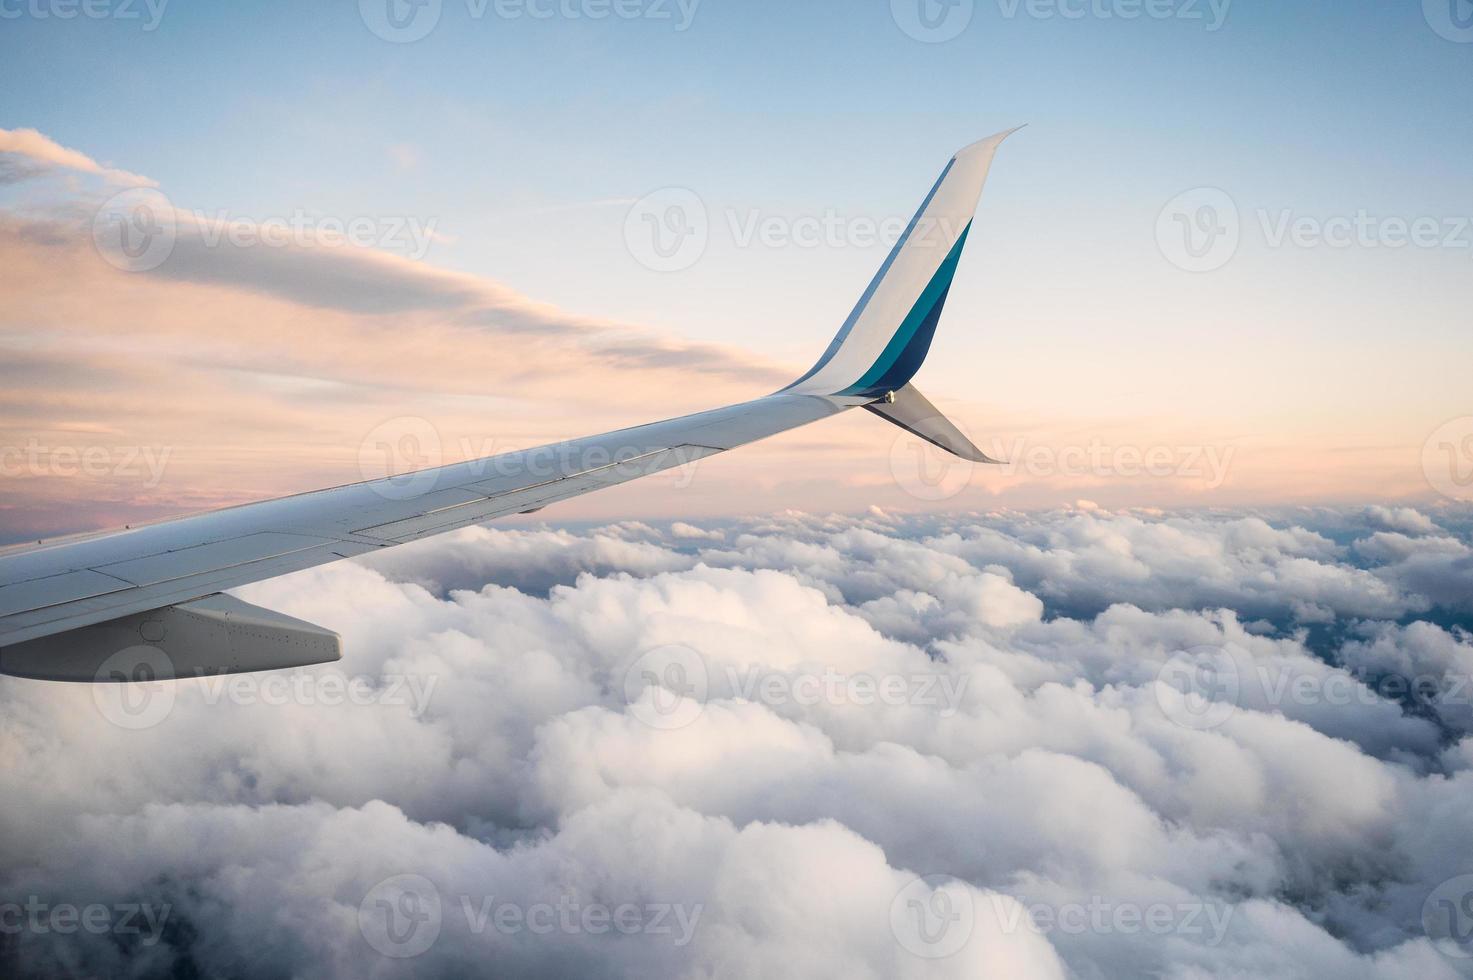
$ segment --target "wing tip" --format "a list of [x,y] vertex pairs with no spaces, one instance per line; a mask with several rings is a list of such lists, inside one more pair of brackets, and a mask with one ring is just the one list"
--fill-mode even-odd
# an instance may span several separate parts
[[999,132],[967,145],[963,147],[955,153],[953,158],[957,160],[983,152],[992,153],[1006,140],[1014,134],[1027,127],[1029,123],[1024,123],[1010,129]]

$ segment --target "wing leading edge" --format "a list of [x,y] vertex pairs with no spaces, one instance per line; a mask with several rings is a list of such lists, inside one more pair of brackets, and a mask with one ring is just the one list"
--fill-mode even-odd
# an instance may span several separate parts
[[524,512],[705,458],[861,406],[960,456],[990,462],[909,383],[928,350],[996,148],[1010,132],[968,146],[953,158],[820,362],[793,384],[770,395],[733,406],[538,448],[127,529],[0,551],[0,673],[51,680],[99,681],[139,679],[137,649],[148,650],[146,677],[170,678],[288,667],[339,659],[337,637],[326,630],[221,595],[223,590]]

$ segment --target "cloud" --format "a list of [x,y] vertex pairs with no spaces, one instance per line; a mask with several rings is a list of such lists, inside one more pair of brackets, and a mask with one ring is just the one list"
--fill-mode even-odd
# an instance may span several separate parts
[[1410,507],[1397,507],[1369,506],[1365,512],[1367,521],[1385,530],[1413,534],[1423,534],[1434,533],[1439,530],[1435,522],[1429,517]]
[[1397,532],[1378,532],[1354,543],[1357,554],[1375,565],[1375,574],[1409,593],[1426,597],[1427,602],[1464,612],[1473,611],[1473,550],[1461,540],[1443,535],[1412,537]]
[[[399,216],[358,215],[306,220],[307,206],[273,221],[184,206],[130,175],[104,168],[30,130],[0,131],[0,157],[16,173],[47,179],[39,193],[0,205],[0,373],[0,454],[38,437],[50,446],[123,454],[142,446],[171,453],[164,480],[146,488],[126,479],[67,481],[55,472],[31,467],[7,498],[0,541],[50,536],[362,480],[358,457],[371,436],[386,422],[417,420],[437,431],[439,443],[424,465],[490,455],[649,420],[653,410],[675,415],[768,392],[792,376],[790,370],[745,352],[568,312],[481,276],[445,271],[393,249],[411,230],[433,243],[433,228]],[[140,214],[149,216],[149,261],[135,268],[110,238]],[[364,220],[390,237],[380,248],[344,243],[342,229]],[[55,433],[106,424],[110,438],[81,440]],[[663,405],[651,410],[650,391],[662,391]]]
[[61,145],[34,129],[7,130],[0,127],[0,185],[34,178],[60,169],[96,175],[116,185],[148,187],[156,186],[156,182],[148,178],[122,170],[103,166],[85,154]]
[[[340,630],[348,653],[336,667],[172,685],[161,718],[140,727],[91,687],[0,681],[0,899],[169,910],[157,934],[18,932],[10,945],[24,971],[394,974],[432,896],[436,934],[411,965],[426,977],[494,970],[517,976],[1070,976],[1446,978],[1469,974],[1425,933],[1436,890],[1472,871],[1473,719],[1455,692],[1473,663],[1462,627],[1404,617],[1417,603],[1379,561],[1408,547],[1364,509],[1322,513],[1302,523],[1268,515],[1123,515],[1074,509],[1047,514],[919,517],[784,514],[724,524],[465,530],[445,540],[241,589],[245,598]],[[1176,668],[1215,661],[1210,702],[1189,700],[1204,675]],[[1407,698],[1388,678],[1427,679],[1441,697]],[[626,907],[628,935],[598,929],[600,911]],[[1300,602],[1323,604],[1331,625],[1295,622]],[[409,916],[387,934],[386,908]],[[1446,515],[1422,541],[1445,540]]]

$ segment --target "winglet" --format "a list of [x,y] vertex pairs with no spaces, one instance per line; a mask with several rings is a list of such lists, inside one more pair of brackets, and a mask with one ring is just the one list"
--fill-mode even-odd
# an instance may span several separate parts
[[808,372],[783,391],[799,393],[872,397],[903,389],[919,369],[929,350],[997,148],[1016,128],[968,145],[953,156],[907,228],[823,356]]

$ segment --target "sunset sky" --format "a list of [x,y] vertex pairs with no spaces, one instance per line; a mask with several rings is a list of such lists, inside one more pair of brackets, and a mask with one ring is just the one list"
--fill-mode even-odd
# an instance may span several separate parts
[[[1473,125],[1464,103],[1471,46],[1420,4],[1180,4],[1158,17],[1066,16],[1078,4],[961,3],[941,39],[883,2],[643,4],[636,18],[536,17],[538,4],[431,3],[407,42],[365,4],[188,5],[178,1],[61,18],[24,13],[0,21],[0,204],[1,542],[108,526],[356,480],[384,432],[433,431],[419,462],[447,461],[604,430],[764,394],[802,371],[823,349],[951,151],[983,135],[1028,122],[999,155],[930,360],[916,383],[1010,468],[944,471],[872,417],[844,417],[702,465],[700,471],[565,503],[557,517],[741,515],[785,508],[824,511],[1038,508],[1087,499],[1118,508],[1443,500],[1423,461],[1473,464],[1466,377],[1473,274]],[[130,187],[176,215],[177,242],[158,266],[130,272],[104,260],[93,231]],[[675,193],[701,213],[704,247],[671,272],[652,259],[643,214]],[[253,233],[274,224],[299,229],[278,243]],[[1231,232],[1231,238],[1186,243],[1197,228]],[[330,241],[333,229],[357,227],[357,244]]]

